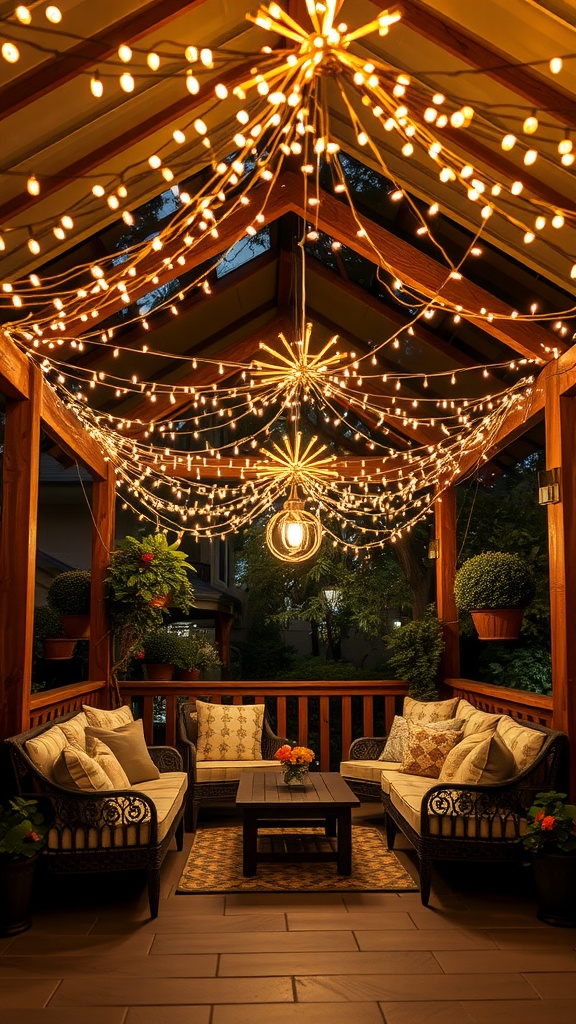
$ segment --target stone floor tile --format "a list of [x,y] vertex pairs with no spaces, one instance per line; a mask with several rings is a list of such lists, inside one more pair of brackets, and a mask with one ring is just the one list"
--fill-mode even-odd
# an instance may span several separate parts
[[[211,1010],[210,1006],[183,1006],[179,1007],[167,1005],[169,1006],[147,1006],[130,1008],[123,1024],[209,1024]],[[109,1024],[107,1016],[105,1024]],[[236,1024],[240,1024],[237,1019]]]
[[[524,975],[527,980],[542,999],[554,1001],[559,998],[576,998],[576,968],[573,973],[560,972],[554,973],[539,973],[535,972],[531,973],[526,972]],[[574,1013],[576,1018],[576,1006],[574,1006]]]
[[476,1024],[475,1019],[468,1012],[466,1004],[459,1002],[427,1002],[424,1016],[422,1002],[393,1003],[385,1002],[380,1004],[386,1024]]
[[45,1006],[58,987],[58,980],[46,979],[39,979],[32,977],[24,985],[20,979],[8,979],[0,980],[0,1016],[4,1016],[3,1011],[9,1009],[24,1008],[39,1008]]
[[488,974],[501,973],[516,973],[576,971],[576,954],[572,951],[554,947],[548,950],[543,948],[528,950],[516,950],[436,951],[435,956],[443,971],[448,974],[459,973],[484,973]]
[[423,951],[409,952],[368,953],[360,952],[339,953],[331,952],[310,952],[298,953],[285,949],[255,955],[249,954],[225,954],[220,957],[219,976],[278,976],[302,974],[319,975],[339,973],[343,975],[373,974],[378,972],[400,974],[429,974],[440,973],[440,968],[432,953]]
[[277,912],[267,914],[261,911],[250,915],[201,915],[194,917],[161,914],[155,919],[148,918],[137,924],[127,921],[109,919],[96,922],[90,934],[132,934],[137,929],[142,932],[157,934],[166,933],[180,934],[188,932],[199,933],[206,931],[241,932],[245,930],[251,931],[274,932],[286,931],[286,919],[284,914]]
[[307,930],[323,930],[332,929],[357,930],[387,929],[394,930],[415,929],[415,925],[410,914],[389,912],[381,917],[372,913],[322,914],[287,912],[288,931]]
[[0,980],[11,978],[50,978],[55,979],[64,978],[89,977],[91,985],[94,977],[111,973],[118,978],[169,978],[212,977],[216,975],[217,959],[216,954],[200,954],[198,955],[179,955],[168,957],[128,957],[121,955],[89,956],[59,956],[41,957],[17,956],[0,958]]
[[458,911],[452,909],[436,910],[432,908],[423,908],[419,911],[415,910],[408,911],[416,927],[425,929],[459,927],[465,926],[469,929],[508,928],[534,928],[540,930],[544,930],[548,927],[537,920],[529,908],[525,913],[511,912],[498,906],[497,902],[486,901],[483,910],[469,911],[464,907]]
[[50,1002],[50,1006],[76,1007],[88,1005],[105,1007],[118,1005],[137,1006],[201,1005],[223,1003],[279,1003],[292,1002],[294,998],[291,978],[195,978],[191,979],[173,978],[119,978],[109,976],[91,980],[89,987],[82,978],[64,979]]
[[573,998],[559,998],[552,1000],[519,1001],[509,1000],[504,1002],[494,1001],[476,1002],[472,1001],[466,1004],[466,1009],[475,1024],[574,1024],[575,1010]]
[[437,975],[433,974],[417,975],[397,975],[380,973],[372,975],[346,975],[314,977],[302,976],[296,978],[296,1000],[301,1002],[354,1001],[370,1001],[374,1000],[391,1002],[403,1000],[410,1001],[457,1001],[473,999],[479,1000],[485,997],[500,999],[524,999],[537,998],[537,994],[524,978],[519,975]]
[[[226,933],[203,932],[196,934],[174,935],[170,934],[158,935],[154,938],[150,954],[155,955],[170,955],[185,953],[234,953],[259,954],[269,952],[271,946],[271,936],[267,933],[250,932]],[[294,953],[309,951],[357,951],[358,947],[352,932],[339,931],[309,932],[291,932],[289,943],[290,951]],[[284,943],[285,939],[275,935],[272,940],[275,944]]]
[[[331,1002],[324,1004],[283,1004],[280,1011],[277,1005],[269,1004],[254,1006],[243,1005],[229,1006],[215,1005],[213,1011],[212,1024],[244,1024],[248,1021],[252,1024],[269,1024],[280,1017],[283,1024],[383,1024],[383,1018],[377,1003],[369,1002],[337,1004]],[[418,1024],[423,1024],[421,1018]]]
[[305,907],[310,912],[316,907],[323,912],[344,912],[346,908],[342,896],[337,893],[253,893],[249,894],[232,894],[226,896],[225,914],[248,913],[254,910],[260,912],[264,910],[268,912],[277,911],[285,912],[295,908]]
[[563,946],[576,949],[576,931],[572,929],[549,927],[544,933],[541,929],[513,928],[509,929],[503,928],[490,928],[486,930],[486,934],[499,948],[506,949],[538,947]]
[[[11,1009],[9,1016],[2,1014],[3,1024],[81,1024],[121,1024],[125,1024],[127,1008],[120,1006],[107,1008],[104,1022],[101,1008],[85,1007],[64,1008],[59,1007],[36,1009]],[[196,1024],[193,1020],[189,1024]],[[4,1010],[0,1006],[0,1011]]]
[[483,931],[471,932],[456,928],[451,929],[391,931],[383,930],[365,930],[361,928],[354,931],[354,935],[359,948],[364,951],[377,950],[476,950],[486,949],[497,950],[496,944]]
[[104,955],[120,957],[136,955],[146,955],[150,950],[154,937],[151,933],[122,934],[114,935],[79,935],[42,933],[32,930],[14,938],[4,955],[8,957],[15,956],[19,957],[84,956],[88,954],[95,956]]

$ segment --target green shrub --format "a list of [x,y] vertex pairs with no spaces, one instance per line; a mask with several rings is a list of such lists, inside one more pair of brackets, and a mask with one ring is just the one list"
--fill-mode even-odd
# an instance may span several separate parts
[[196,668],[203,670],[215,667],[221,664],[218,652],[214,646],[201,631],[195,630],[188,636],[175,636],[176,644],[176,655],[174,663],[179,669],[188,670]]
[[48,638],[62,638],[64,634],[59,613],[53,608],[46,605],[42,606],[37,606],[34,611],[34,633],[33,654],[36,659],[43,658],[43,653],[42,640]]
[[436,678],[444,646],[441,624],[432,609],[428,609],[425,619],[412,621],[396,629],[383,639],[388,653],[388,661],[397,678],[405,680],[409,683],[409,695],[417,699],[429,699],[437,696]]
[[142,646],[145,662],[152,664],[175,664],[178,653],[178,638],[176,634],[171,633],[164,629],[160,629],[148,634],[144,637]]
[[492,551],[488,551],[468,559],[455,574],[454,594],[457,607],[461,610],[468,611],[489,608],[524,608],[533,598],[535,591],[535,581],[529,564],[517,554]]
[[337,662],[320,657],[297,658],[292,668],[277,675],[276,679],[291,680],[343,680],[368,679],[381,679],[382,675],[373,671],[368,671],[364,668],[342,661]]
[[47,598],[49,606],[62,614],[69,615],[87,615],[90,611],[91,583],[91,575],[89,571],[77,570],[71,570],[60,574],[54,579],[48,590]]

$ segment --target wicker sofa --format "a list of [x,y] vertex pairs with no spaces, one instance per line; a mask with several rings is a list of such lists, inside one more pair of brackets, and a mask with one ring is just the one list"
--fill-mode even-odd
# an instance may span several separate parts
[[189,779],[186,825],[188,831],[195,831],[201,803],[218,800],[234,801],[242,771],[263,771],[280,770],[280,763],[274,759],[274,754],[283,744],[290,743],[287,739],[275,735],[271,728],[267,715],[263,717],[261,740],[261,757],[239,760],[234,758],[202,759],[198,758],[198,718],[196,701],[185,701],[180,703],[178,710],[178,744]]
[[[160,776],[121,788],[87,792],[74,787],[61,785],[53,778],[52,752],[60,753],[69,742],[82,747],[83,734],[88,724],[85,712],[75,712],[5,740],[12,765],[18,794],[38,797],[51,825],[42,861],[48,871],[60,873],[109,872],[135,869],[147,871],[150,912],[153,919],[158,915],[161,865],[174,837],[178,848],[182,850],[188,776],[182,771],[182,758],[176,749],[164,746],[148,747],[147,752]],[[38,749],[48,751],[44,763],[38,756]]]
[[513,752],[514,758],[511,774],[500,781],[473,783],[443,782],[436,778],[403,773],[401,762],[380,759],[386,747],[387,737],[363,737],[352,744],[348,761],[342,762],[340,771],[356,794],[365,799],[381,798],[385,814],[388,846],[392,849],[399,829],[409,839],[419,858],[422,904],[427,905],[429,900],[432,862],[436,860],[519,860],[522,855],[521,839],[528,809],[536,792],[554,789],[565,780],[568,745],[567,737],[562,733],[537,724],[516,721],[506,715],[490,715],[475,708],[466,701],[460,701],[454,708],[453,717],[465,721],[464,734],[488,737],[496,732]]

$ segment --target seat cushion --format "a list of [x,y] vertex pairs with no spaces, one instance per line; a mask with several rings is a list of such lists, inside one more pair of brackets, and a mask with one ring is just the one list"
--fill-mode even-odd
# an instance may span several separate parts
[[[507,811],[503,811],[501,816],[493,815],[491,821],[485,817],[476,818],[468,815],[463,816],[449,813],[442,815],[429,814],[429,829],[431,835],[456,838],[485,839],[501,838],[514,839],[518,836],[515,823],[509,816]],[[421,835],[421,808],[423,799],[431,787],[437,784],[437,780],[409,777],[399,773],[391,784],[389,797],[393,805],[416,832]]]
[[531,729],[521,725],[508,716],[502,716],[497,726],[497,732],[502,738],[507,747],[511,750],[515,760],[517,773],[521,772],[532,765],[539,753],[546,739],[546,734],[535,729]]
[[340,774],[345,778],[368,782],[372,782],[380,786],[383,770],[388,769],[397,771],[400,766],[400,762],[385,762],[379,759],[377,760],[351,760],[340,762]]
[[[98,844],[105,849],[144,846],[150,841],[149,819],[144,818],[141,823],[124,826],[106,826],[99,831],[93,828],[64,829],[59,843],[59,833],[53,827],[48,834],[48,850],[57,851],[88,850],[97,848]],[[158,821],[158,842],[165,838],[184,801],[188,784],[187,774],[182,772],[165,772],[157,779],[131,787],[135,791],[141,792],[152,799],[156,808]],[[116,804],[110,803],[111,817],[116,808]]]
[[257,772],[282,770],[283,766],[276,760],[271,761],[262,759],[251,762],[244,760],[196,761],[196,782],[204,783],[239,780],[243,771],[252,771]]
[[400,763],[392,763],[391,762],[382,765],[380,784],[383,793],[389,794],[391,785],[398,775],[400,768]]
[[448,754],[440,772],[439,780],[463,784],[495,783],[513,777],[516,772],[514,756],[497,733],[489,731],[465,738]]
[[453,698],[443,701],[432,702],[428,701],[422,702],[407,696],[404,698],[403,709],[403,716],[410,721],[420,724],[439,721],[454,718],[459,699],[458,697]]
[[458,704],[456,710],[456,718],[463,720],[463,736],[465,738],[471,735],[487,731],[494,732],[502,715],[488,713],[478,709],[465,699],[461,699]]
[[160,773],[150,757],[144,738],[142,720],[137,720],[116,729],[97,728],[89,726],[86,731],[87,738],[94,737],[100,740],[108,746],[120,763],[132,785],[158,778]]
[[437,778],[448,754],[452,749],[462,738],[462,733],[454,730],[433,730],[409,721],[408,726],[408,741],[405,756],[400,768],[401,772],[417,776]]
[[197,756],[199,761],[258,761],[262,759],[262,751],[261,747],[265,708],[265,704],[243,705],[223,705],[208,703],[196,700],[198,727]]

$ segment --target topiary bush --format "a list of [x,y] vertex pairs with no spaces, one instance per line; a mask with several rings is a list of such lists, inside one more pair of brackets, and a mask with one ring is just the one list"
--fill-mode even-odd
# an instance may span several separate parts
[[408,681],[410,696],[422,700],[431,699],[437,696],[436,677],[445,645],[441,625],[431,607],[422,620],[414,620],[396,629],[384,639],[389,663],[397,678]]
[[525,608],[534,597],[536,586],[530,565],[517,554],[493,551],[488,551],[468,559],[456,573],[454,588],[455,603],[462,612],[490,608]]
[[58,574],[52,582],[47,593],[48,606],[65,615],[86,615],[90,613],[91,584],[91,575],[89,571],[77,570],[72,570]]
[[190,670],[196,668],[202,670],[215,667],[221,664],[220,658],[217,650],[214,646],[201,631],[195,630],[188,636],[175,636],[177,644],[175,663],[176,667],[185,670]]
[[178,643],[179,639],[177,635],[164,629],[160,629],[146,635],[143,640],[142,647],[144,655],[144,661],[150,664],[175,664],[178,654]]
[[36,659],[43,658],[43,651],[42,640],[49,638],[62,638],[64,634],[59,614],[54,608],[45,605],[35,607],[34,614],[34,631],[33,654]]

